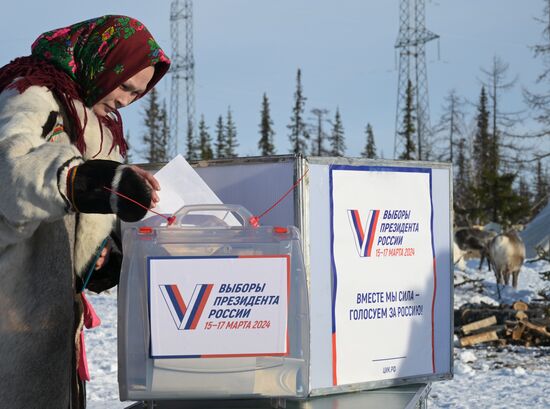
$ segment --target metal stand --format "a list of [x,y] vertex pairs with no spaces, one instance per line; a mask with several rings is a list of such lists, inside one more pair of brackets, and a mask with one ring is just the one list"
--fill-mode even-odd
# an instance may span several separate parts
[[295,400],[280,398],[263,399],[207,400],[165,401],[158,400],[154,401],[138,402],[125,409],[261,409],[329,409],[333,408],[344,409],[426,409],[428,396],[432,385],[424,383],[374,390],[353,392],[347,393],[314,397],[302,400]]

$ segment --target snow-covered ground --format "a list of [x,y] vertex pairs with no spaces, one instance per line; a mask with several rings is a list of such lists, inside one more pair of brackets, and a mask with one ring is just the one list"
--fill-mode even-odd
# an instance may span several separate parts
[[[550,408],[550,348],[535,348],[513,347],[500,348],[482,346],[475,348],[455,348],[454,380],[433,383],[429,399],[429,408],[522,408],[537,409]],[[120,402],[118,398],[116,328],[116,290],[109,294],[95,295],[90,294],[89,298],[103,322],[100,327],[86,331],[86,338],[89,366],[92,379],[88,384],[88,409],[118,409],[130,406],[131,402]],[[457,283],[467,280],[481,280],[459,286],[455,290],[455,307],[457,308],[465,303],[475,303],[484,302],[489,304],[498,305],[494,274],[485,267],[481,271],[477,271],[478,259],[468,260],[465,272],[455,271],[455,278]],[[550,270],[550,263],[540,262],[526,263],[520,272],[518,290],[508,287],[502,291],[502,302],[510,304],[519,299],[528,302],[540,298],[539,291],[547,290],[550,283],[541,279],[539,272]]]
[[[499,348],[482,345],[475,348],[458,348],[455,344],[454,357],[454,379],[449,381],[433,383],[429,399],[429,408],[490,408],[494,409],[509,408],[550,408],[550,348],[535,348],[513,347]],[[466,280],[480,280],[455,287],[455,309],[466,303],[485,303],[498,306],[495,275],[484,266],[481,271],[477,270],[479,259],[470,259],[464,272],[455,270],[455,283],[458,284]],[[540,298],[539,291],[547,291],[550,283],[542,279],[539,272],[550,270],[550,264],[540,261],[533,263],[525,263],[520,272],[517,291],[508,286],[501,290],[503,304],[511,304],[518,300],[529,302]]]

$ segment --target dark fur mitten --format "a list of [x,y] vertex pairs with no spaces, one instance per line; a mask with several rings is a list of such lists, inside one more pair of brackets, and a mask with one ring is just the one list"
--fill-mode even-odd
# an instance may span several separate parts
[[[67,193],[75,211],[83,213],[100,213],[105,214],[114,213],[126,222],[136,222],[144,217],[151,202],[151,190],[146,181],[130,167],[111,160],[89,160],[78,166],[71,168],[67,175]],[[117,192],[136,201],[144,206],[144,208],[110,191]]]
[[115,248],[111,248],[111,250],[107,262],[99,269],[93,271],[86,288],[96,293],[100,293],[115,286],[119,283],[122,260],[122,253]]

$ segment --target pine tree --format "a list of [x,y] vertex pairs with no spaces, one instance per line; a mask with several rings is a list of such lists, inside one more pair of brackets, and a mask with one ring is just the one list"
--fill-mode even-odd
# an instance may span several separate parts
[[151,163],[160,163],[169,161],[169,151],[171,144],[171,138],[165,100],[161,108],[159,107],[157,90],[153,88],[148,95],[147,100],[148,104],[145,110],[144,124],[146,128],[146,132],[143,137],[143,143],[145,147],[141,152],[146,160]]
[[488,212],[490,208],[491,192],[493,188],[493,183],[497,175],[493,175],[490,159],[490,151],[491,137],[489,133],[489,112],[487,106],[487,97],[485,87],[482,86],[477,110],[476,123],[476,132],[474,137],[473,150],[473,158],[474,168],[476,172],[475,179],[477,183],[475,187],[475,210],[472,210],[473,216],[477,224],[485,223],[491,219]]
[[258,143],[258,148],[260,151],[262,156],[269,156],[275,154],[275,148],[273,142],[274,135],[275,133],[273,129],[273,122],[270,116],[269,102],[267,97],[265,93],[263,95],[261,115],[261,121],[259,125],[260,129],[260,133],[261,137]]
[[490,172],[489,153],[489,147],[491,142],[491,138],[489,132],[489,113],[487,105],[487,94],[484,86],[482,86],[477,108],[476,125],[476,131],[474,136],[473,149],[473,156],[476,172],[476,180],[481,181],[485,175]]
[[[527,103],[531,109],[537,122],[541,125],[542,129],[534,135],[531,136],[542,141],[547,140],[550,134],[550,88],[549,90],[550,81],[550,0],[544,0],[544,6],[541,18],[537,19],[544,26],[542,34],[543,43],[535,45],[533,48],[535,57],[541,59],[543,66],[543,70],[536,80],[538,85],[537,91],[533,92],[526,90],[524,92]],[[535,159],[540,160],[540,159],[550,157],[550,149],[542,144],[540,144],[540,149],[535,154]]]
[[199,142],[200,160],[209,160],[213,158],[213,152],[211,146],[211,137],[208,132],[208,128],[205,122],[204,115],[201,115],[201,117],[198,128],[199,132]]
[[454,149],[457,143],[455,141],[460,140],[463,133],[465,118],[463,107],[464,103],[461,98],[457,95],[456,90],[452,89],[445,98],[445,104],[443,107],[443,113],[437,127],[439,132],[444,133],[444,137],[445,142],[443,146],[444,155],[441,156],[450,162],[454,162]]
[[232,115],[230,107],[228,109],[225,127],[225,147],[224,158],[232,158],[237,157],[236,149],[239,145],[237,141],[237,131],[235,123],[233,122]]
[[518,190],[518,194],[525,202],[528,208],[529,208],[530,210],[533,197],[533,195],[530,189],[526,179],[524,176],[521,176],[519,180]]
[[149,92],[147,100],[148,104],[145,110],[145,115],[144,124],[146,128],[146,132],[143,137],[143,143],[146,149],[143,151],[146,162],[155,163],[160,162],[162,158],[161,135],[161,114],[158,102],[158,95],[156,89],[154,88]]
[[[488,100],[484,85],[482,88],[478,108],[476,133],[474,139],[474,155],[473,153],[477,184],[474,190],[476,208],[472,213],[475,217],[478,224],[482,224],[492,221],[499,223],[505,226],[518,222],[526,220],[529,214],[529,202],[528,197],[523,197],[513,188],[517,172],[500,172],[499,132],[495,118],[487,108]],[[493,133],[489,132],[492,124]],[[493,109],[497,107],[493,102]],[[493,94],[492,99],[497,95]]]
[[534,206],[534,213],[536,213],[546,206],[549,201],[550,189],[549,177],[548,172],[544,172],[542,165],[541,160],[537,160],[535,179]]
[[127,150],[126,155],[124,158],[124,162],[125,164],[129,164],[132,163],[133,160],[131,150],[130,136],[130,132],[129,129],[126,133],[125,140],[128,147]]
[[336,111],[333,125],[330,139],[331,149],[331,155],[338,157],[345,156],[346,145],[345,144],[344,129],[338,107]]
[[511,141],[514,139],[509,130],[513,128],[520,120],[518,113],[504,112],[501,107],[502,103],[502,93],[507,90],[511,89],[517,80],[506,81],[507,73],[509,65],[503,62],[499,57],[495,56],[489,70],[481,69],[487,78],[484,84],[488,90],[489,111],[491,112],[490,119],[490,127],[491,141],[489,154],[491,159],[492,172],[497,173],[503,170],[501,164],[512,166],[518,166],[517,156],[512,154],[520,149]]
[[197,142],[196,142],[193,128],[192,124],[189,120],[187,125],[186,144],[186,157],[189,161],[193,160],[197,160],[199,157],[197,150]]
[[168,122],[168,117],[165,100],[163,100],[163,105],[159,115],[160,136],[159,140],[158,151],[158,162],[168,162],[170,158],[169,151],[171,144],[171,137],[170,130]]
[[404,140],[404,149],[399,158],[405,160],[413,160],[416,156],[416,146],[414,139],[416,132],[415,124],[416,118],[414,114],[415,109],[414,106],[414,89],[411,81],[408,80],[406,92],[406,103],[404,108],[404,112],[402,128],[398,133]]
[[309,134],[305,123],[303,117],[305,105],[307,98],[303,96],[303,93],[301,81],[301,70],[298,68],[296,80],[296,90],[294,94],[294,105],[292,111],[291,122],[287,127],[290,131],[289,139],[291,144],[291,152],[298,154],[307,154],[307,142],[309,139]]
[[326,109],[313,108],[311,111],[315,118],[315,126],[312,126],[312,132],[315,136],[311,141],[311,156],[327,156],[328,153],[324,146],[324,141],[329,139],[329,135],[324,131],[323,125],[326,120],[325,116],[330,112]]
[[461,138],[458,142],[456,155],[455,156],[456,170],[454,181],[454,201],[455,221],[459,226],[472,225],[471,221],[469,218],[469,214],[473,206],[472,185],[470,174],[470,170],[468,165],[469,161],[466,152],[466,142],[465,138]]
[[363,157],[371,159],[377,159],[378,157],[372,127],[370,123],[368,123],[365,130],[366,138],[366,142],[365,147],[361,155]]
[[222,115],[220,115],[216,123],[216,132],[215,155],[216,158],[225,158],[226,149],[226,145],[225,140],[226,140],[225,133],[225,129]]
[[493,195],[500,199],[491,205],[495,207],[490,209],[490,213],[495,221],[507,228],[514,224],[527,221],[530,211],[529,201],[527,197],[521,197],[519,193],[514,189],[515,173],[505,173],[497,176],[498,182],[494,184],[497,188]]

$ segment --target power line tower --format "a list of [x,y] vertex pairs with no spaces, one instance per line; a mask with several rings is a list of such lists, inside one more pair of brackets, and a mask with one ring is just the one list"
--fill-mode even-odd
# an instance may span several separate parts
[[428,87],[426,63],[425,44],[430,41],[440,37],[425,28],[425,0],[399,0],[399,33],[395,46],[399,51],[399,69],[397,102],[394,147],[394,159],[398,156],[403,144],[399,134],[403,121],[404,108],[406,104],[408,80],[412,83],[414,91],[414,105],[417,121],[416,125],[418,152],[417,159],[422,160],[429,156],[429,143],[432,132],[430,122]]
[[[187,137],[195,135],[195,86],[194,71],[193,36],[192,0],[174,0],[171,4],[170,20],[171,24],[172,59],[171,72],[171,95],[170,118],[170,127],[172,134],[172,140],[174,144],[174,150],[176,155],[181,148],[178,144],[179,134],[179,124],[180,80],[185,80],[186,102],[186,112],[187,122],[186,133]],[[185,48],[182,54],[180,48],[180,37],[179,24],[182,19],[184,23],[185,33]]]

